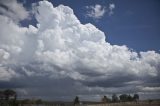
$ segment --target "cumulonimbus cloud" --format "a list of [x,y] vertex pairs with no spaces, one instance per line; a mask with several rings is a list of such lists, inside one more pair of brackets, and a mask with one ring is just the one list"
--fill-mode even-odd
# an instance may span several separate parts
[[[22,27],[18,25],[12,20],[4,15],[0,15],[0,72],[4,74],[0,74],[0,82],[6,81],[11,82],[11,80],[15,80],[14,84],[18,79],[23,79],[22,82],[18,82],[22,87],[24,86],[28,88],[28,92],[32,92],[32,95],[35,90],[35,86],[42,87],[38,90],[44,90],[43,84],[41,82],[43,82],[45,86],[51,86],[53,83],[52,89],[59,91],[54,93],[58,95],[70,95],[63,92],[64,83],[61,85],[62,82],[64,82],[69,85],[65,88],[74,92],[70,94],[94,94],[113,92],[121,93],[127,90],[131,92],[138,92],[143,91],[143,86],[140,90],[139,87],[140,85],[145,86],[159,86],[158,77],[159,77],[160,61],[160,54],[153,51],[142,52],[138,53],[131,50],[126,46],[111,45],[111,44],[105,41],[105,34],[100,30],[90,23],[82,24],[74,14],[73,10],[70,7],[61,5],[54,7],[50,2],[46,1],[41,1],[36,5],[34,5],[34,9],[35,17],[37,21],[37,26],[29,25],[29,27]],[[33,84],[29,84],[28,81],[35,80],[35,78],[40,80],[39,84],[33,82]],[[48,79],[48,85],[47,84],[45,78]],[[150,79],[154,79],[151,84]],[[59,81],[59,85],[54,81]],[[55,83],[59,88],[54,86]],[[79,86],[82,89],[78,89]]]

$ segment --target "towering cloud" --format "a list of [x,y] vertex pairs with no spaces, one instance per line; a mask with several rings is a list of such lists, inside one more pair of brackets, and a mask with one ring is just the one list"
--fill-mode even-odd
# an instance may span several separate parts
[[64,99],[68,98],[72,99],[75,95],[79,95],[83,97],[88,97],[88,95],[96,95],[127,92],[131,93],[140,92],[146,92],[149,87],[152,87],[152,92],[157,92],[155,89],[159,87],[160,54],[153,51],[142,52],[138,53],[129,49],[127,46],[112,45],[105,41],[105,34],[93,25],[89,23],[87,24],[81,24],[70,7],[61,5],[54,7],[49,1],[41,1],[32,7],[37,21],[37,26],[29,25],[29,27],[22,27],[17,24],[10,18],[5,15],[0,15],[0,74],[0,78],[1,88],[9,87],[17,89],[21,95],[41,97],[45,98]]

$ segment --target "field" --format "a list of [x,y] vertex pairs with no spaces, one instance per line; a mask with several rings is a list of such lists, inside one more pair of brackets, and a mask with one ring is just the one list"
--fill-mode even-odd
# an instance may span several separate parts
[[[146,101],[142,101],[135,103],[137,102],[129,102],[113,103],[107,103],[103,104],[99,102],[83,102],[79,105],[74,105],[77,106],[160,106],[160,101],[158,100],[159,101],[154,101],[150,102]],[[49,102],[37,103],[39,104],[35,103],[23,103],[13,104],[15,105],[7,103],[2,103],[1,101],[0,106],[74,106],[72,102]]]
[[[112,103],[108,104],[89,104],[75,105],[78,106],[160,106],[160,103],[150,103],[152,104],[146,103],[141,103],[137,104],[133,103]],[[25,105],[18,105],[21,106],[74,106],[71,104],[45,104],[47,105],[43,104],[36,105],[34,104],[30,105],[32,104],[27,104]]]
[[150,103],[144,102],[142,103],[117,103],[103,104],[97,104],[85,105],[88,106],[160,106],[160,103]]

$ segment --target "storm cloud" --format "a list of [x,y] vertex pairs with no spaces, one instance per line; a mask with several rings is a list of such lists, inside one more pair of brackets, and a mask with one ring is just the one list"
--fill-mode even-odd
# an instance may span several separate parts
[[[151,96],[160,92],[159,76],[160,74],[160,54],[154,51],[136,52],[124,45],[125,46],[112,45],[105,40],[106,35],[100,30],[90,23],[82,24],[74,14],[73,10],[70,7],[62,5],[55,7],[49,1],[41,1],[33,5],[32,10],[37,21],[37,26],[29,25],[29,27],[22,27],[10,17],[4,14],[0,15],[0,89],[8,88],[12,88],[16,90],[22,98],[29,97],[34,97],[57,100],[61,99],[68,100],[72,100],[77,94],[82,98],[90,97],[89,99],[96,99],[101,97],[97,95],[105,95],[115,93],[119,94],[124,93],[137,93],[144,94],[150,93]],[[92,98],[88,95],[93,95]]]

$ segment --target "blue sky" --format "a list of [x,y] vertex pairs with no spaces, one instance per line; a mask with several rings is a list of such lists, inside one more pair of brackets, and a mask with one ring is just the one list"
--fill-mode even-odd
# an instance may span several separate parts
[[[71,7],[78,18],[83,24],[87,23],[91,23],[93,24],[105,33],[107,37],[106,40],[112,44],[121,45],[126,45],[134,50],[139,52],[140,51],[154,50],[158,52],[159,52],[160,38],[160,9],[159,4],[160,6],[160,1],[158,0],[140,0],[142,1],[136,0],[129,1],[127,0],[120,0],[122,1],[116,0],[77,0],[79,1],[71,0],[49,0],[54,4],[52,5],[57,6],[61,4]],[[86,10],[85,6],[94,5],[99,4],[108,8],[108,7],[110,3],[114,3],[115,5],[114,14],[110,16],[106,13],[100,18],[101,19],[96,20],[90,17],[86,17],[87,10]],[[36,2],[35,0],[26,0],[26,3],[23,5],[27,7],[26,8],[30,9],[31,3]]]
[[126,93],[132,95],[136,93],[140,94],[140,99],[160,99],[160,55],[159,51],[160,39],[160,11],[160,1],[158,0],[55,0],[51,1],[27,0],[0,0],[0,90],[11,88],[17,91],[19,99],[28,98],[41,98],[47,100],[63,100],[71,101],[78,95],[81,100],[92,100],[99,101],[105,95],[111,97],[113,93],[119,95]]

